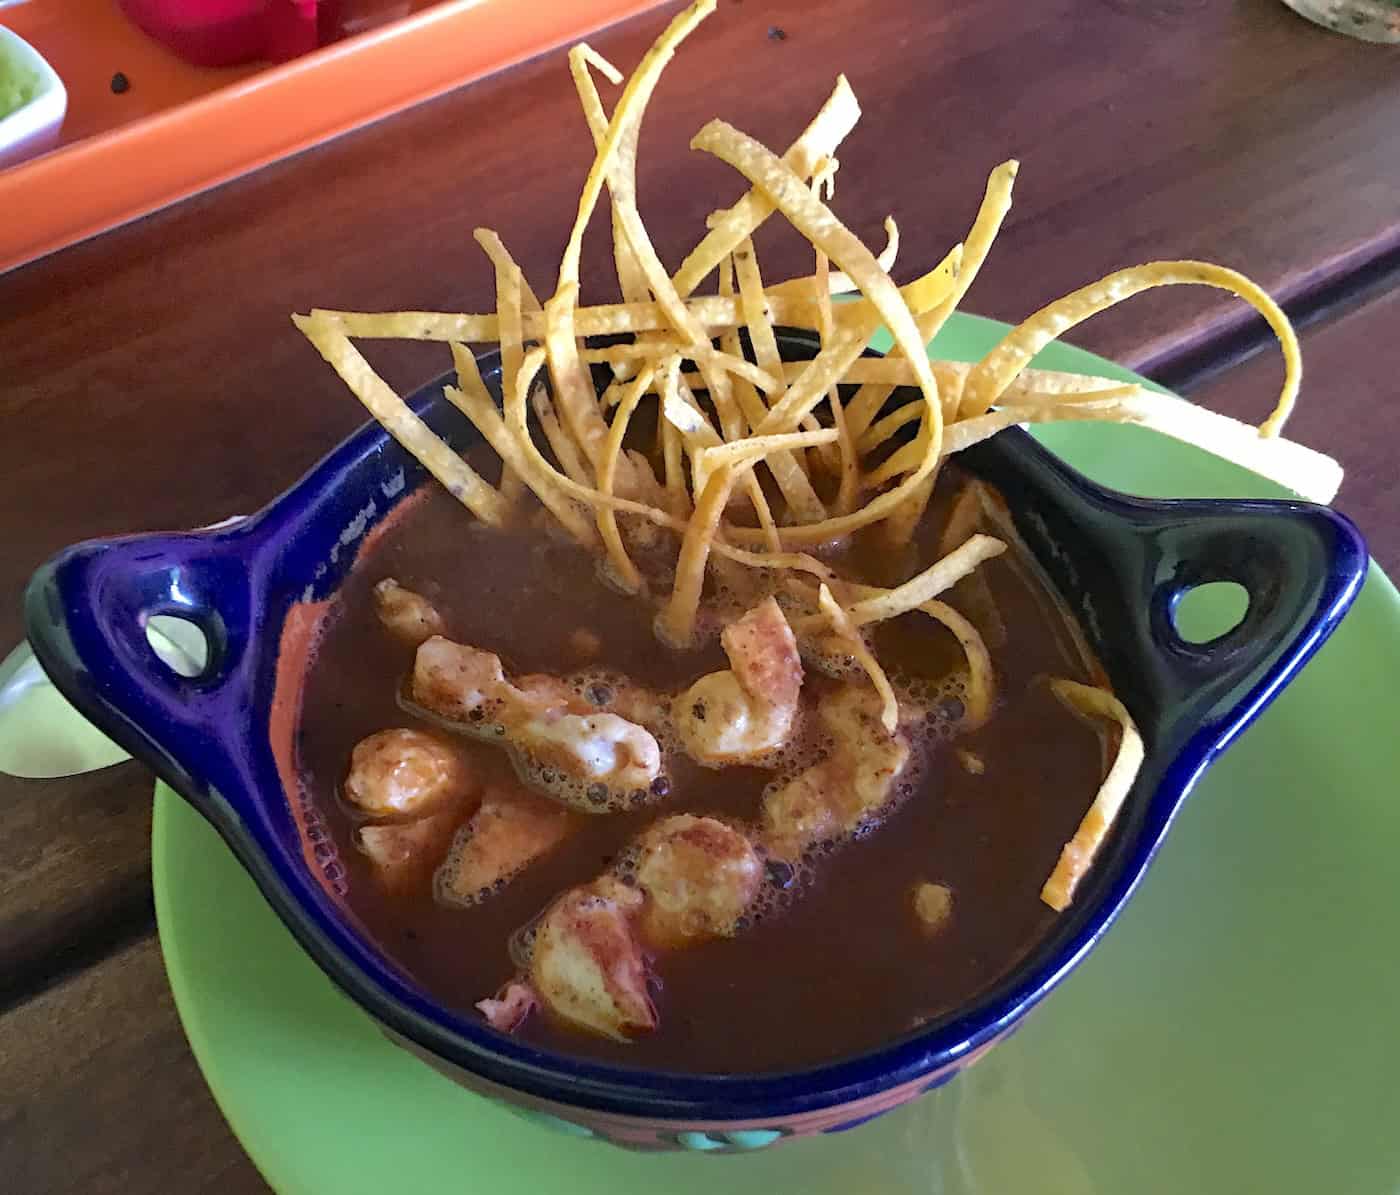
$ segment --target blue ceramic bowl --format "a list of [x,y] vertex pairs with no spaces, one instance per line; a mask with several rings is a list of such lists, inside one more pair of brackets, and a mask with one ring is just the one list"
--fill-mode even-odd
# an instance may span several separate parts
[[[800,1072],[746,1076],[659,1073],[570,1058],[533,1047],[444,1008],[391,965],[345,914],[299,826],[305,813],[280,776],[274,741],[291,719],[278,693],[280,647],[299,610],[333,596],[351,567],[359,541],[429,478],[376,424],[364,426],[266,510],[227,529],[93,541],[70,548],[39,569],[27,591],[26,611],[31,644],[54,682],[81,711],[194,805],[222,835],[289,929],[332,979],[398,1042],[460,1082],[558,1126],[637,1148],[748,1149],[797,1136],[847,1129],[951,1078],[1016,1024],[1098,942],[1140,880],[1187,793],[1208,765],[1287,683],[1336,625],[1359,589],[1368,555],[1354,526],[1329,509],[1297,502],[1136,500],[1096,487],[1014,429],[962,454],[959,461],[1006,496],[1020,534],[1066,602],[1146,740],[1148,758],[1114,832],[1072,906],[1031,954],[975,1003],[880,1048]],[[1188,644],[1174,630],[1173,608],[1190,588],[1217,579],[1238,582],[1250,594],[1247,614],[1237,627],[1208,644]],[[155,615],[178,615],[202,627],[211,648],[204,672],[188,679],[165,667],[147,643],[145,621]],[[423,388],[410,403],[445,439],[464,448],[475,432],[442,397],[440,381]],[[783,352],[797,359],[815,351],[810,335],[788,333]],[[482,359],[489,384],[500,381],[495,359]]]

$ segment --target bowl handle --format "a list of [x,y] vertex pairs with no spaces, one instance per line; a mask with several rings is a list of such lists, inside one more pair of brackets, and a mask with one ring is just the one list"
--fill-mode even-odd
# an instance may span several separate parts
[[[1192,706],[1205,723],[1229,707],[1237,711],[1222,749],[1306,662],[1336,626],[1361,586],[1368,560],[1363,540],[1348,519],[1327,508],[1296,502],[1238,501],[1142,505],[1133,520],[1140,552],[1129,554],[1141,566],[1140,585],[1148,588],[1148,600],[1138,607],[1139,629],[1152,648],[1159,672],[1154,685],[1164,699]],[[1205,642],[1189,642],[1179,631],[1176,617],[1180,601],[1198,586],[1221,581],[1239,584],[1248,597],[1240,622]]]
[[[210,816],[225,802],[217,794],[235,764],[217,744],[234,739],[228,729],[244,721],[252,734],[258,695],[254,693],[249,648],[259,612],[246,542],[255,524],[245,522],[226,530],[134,536],[75,545],[39,568],[25,593],[27,635],[44,670],[74,706],[110,738],[141,760]],[[148,621],[163,614],[197,626],[207,647],[203,667],[193,675],[181,675],[158,655],[148,636]]]
[[[1329,508],[1294,500],[1216,499],[1149,500],[1112,492],[1091,482],[1018,429],[1010,429],[964,453],[964,464],[1001,494],[1008,518],[1059,594],[1122,699],[1157,745],[1175,749],[1191,738],[1210,745],[1206,762],[1247,726],[1328,637],[1359,592],[1369,561],[1363,537],[1349,520]],[[1244,620],[1212,641],[1192,644],[1179,635],[1174,618],[1178,604],[1190,589],[1214,581],[1237,581],[1249,595]]]

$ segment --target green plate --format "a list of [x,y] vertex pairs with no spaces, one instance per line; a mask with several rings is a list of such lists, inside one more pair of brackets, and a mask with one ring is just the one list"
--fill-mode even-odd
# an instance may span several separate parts
[[[1301,677],[1210,773],[1183,811],[1161,856],[1114,931],[1013,1038],[948,1087],[852,1132],[722,1160],[692,1155],[635,1155],[542,1130],[457,1087],[388,1042],[300,951],[212,830],[171,791],[158,789],[154,828],[154,878],[161,939],[176,1001],[196,1057],[233,1130],[275,1190],[286,1193],[450,1192],[471,1195],[658,1191],[712,1195],[717,1182],[730,1192],[877,1193],[1303,1192],[1395,1192],[1400,1181],[1400,1035],[1400,908],[1394,878],[1400,835],[1400,739],[1393,679],[1400,674],[1400,596],[1375,566],[1350,616]],[[1068,424],[1043,429],[1042,439],[1095,479],[1143,495],[1262,496],[1277,493],[1268,483],[1143,429]],[[994,342],[1003,326],[960,316],[935,343],[937,355],[973,360]],[[1040,364],[1130,376],[1082,352],[1055,345]]]

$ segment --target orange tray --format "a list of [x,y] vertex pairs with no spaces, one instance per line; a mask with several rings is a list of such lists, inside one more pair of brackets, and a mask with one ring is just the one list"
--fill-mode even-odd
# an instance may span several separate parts
[[[110,228],[656,5],[653,0],[360,0],[360,20],[372,27],[286,63],[203,69],[185,63],[127,21],[113,0],[35,0],[2,10],[3,21],[48,59],[69,89],[69,110],[59,145],[41,156],[0,170],[0,272]],[[130,90],[113,95],[110,82],[118,70],[130,79]]]

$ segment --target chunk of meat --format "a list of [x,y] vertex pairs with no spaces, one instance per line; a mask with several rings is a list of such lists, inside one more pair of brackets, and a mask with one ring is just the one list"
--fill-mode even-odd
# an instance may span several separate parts
[[660,749],[654,736],[644,728],[616,714],[601,712],[584,715],[551,713],[520,723],[516,741],[537,761],[555,767],[574,777],[600,783],[617,790],[647,789],[661,771]]
[[775,855],[787,858],[797,858],[810,846],[816,843],[835,840],[840,837],[840,820],[835,792],[845,780],[834,756],[829,758],[805,770],[786,783],[766,793],[762,801],[761,822],[765,840]]
[[792,732],[803,678],[802,664],[794,634],[777,602],[770,597],[723,630],[721,638],[731,669],[704,676],[673,701],[672,712],[682,742],[688,754],[700,762],[711,766],[758,762],[784,744]]
[[376,732],[357,744],[352,753],[350,768],[343,787],[345,797],[363,812],[375,817],[420,815],[439,805],[467,795],[479,787],[476,779],[453,746],[424,731],[401,728]]
[[953,910],[953,893],[947,885],[923,882],[916,886],[912,899],[915,915],[925,933],[934,934],[942,930],[951,921]]
[[721,638],[732,669],[745,691],[775,708],[791,710],[796,706],[803,679],[803,671],[794,636],[783,612],[775,599],[770,597],[723,630]]
[[574,1026],[620,1041],[655,1027],[657,1017],[648,992],[646,963],[633,922],[643,900],[641,893],[607,877],[593,884],[569,890],[549,908],[537,926],[528,977],[543,1006],[556,1017]]
[[985,759],[981,754],[964,748],[958,748],[954,753],[959,763],[965,771],[972,775],[984,775],[986,768]]
[[407,822],[393,822],[363,825],[355,833],[356,846],[371,860],[377,882],[388,892],[399,893],[425,884],[444,856],[461,820],[461,808],[454,807]]
[[637,881],[647,898],[642,915],[642,932],[647,941],[655,947],[676,948],[735,933],[737,922],[758,893],[763,877],[763,863],[747,836],[718,819],[682,814],[662,819],[645,831],[638,841]]
[[501,1032],[510,1033],[520,1026],[538,1002],[535,992],[526,984],[515,980],[506,985],[497,997],[480,1000],[475,1005],[491,1026]]
[[[735,932],[739,918],[757,895],[762,879],[762,861],[745,834],[713,818],[678,815],[656,822],[636,841],[636,880],[632,883],[607,873],[588,885],[568,890],[551,905],[537,925],[527,975],[513,986],[533,995],[558,1020],[621,1041],[656,1027],[656,1012],[649,996],[643,943],[657,949],[676,948]],[[476,1005],[493,1024],[508,1030],[518,1024],[505,996]]]
[[452,721],[480,721],[503,704],[507,692],[518,701],[527,696],[506,682],[500,658],[493,654],[434,635],[425,641],[417,650],[412,682],[414,699],[428,710]]
[[380,623],[393,634],[410,645],[417,646],[432,636],[442,634],[445,625],[441,614],[427,598],[402,586],[394,578],[385,578],[373,587],[373,597]]
[[490,739],[489,727],[503,726],[505,744],[541,765],[557,769],[569,777],[626,792],[647,788],[660,772],[661,754],[655,737],[646,728],[614,713],[596,710],[561,679],[537,674],[525,677],[518,686],[508,682],[498,656],[435,636],[418,647],[413,678],[413,698],[426,708]]
[[872,689],[845,685],[819,703],[819,716],[832,734],[833,745],[825,759],[764,795],[762,806],[762,823],[766,840],[775,853],[792,859],[817,842],[837,840],[853,833],[891,801],[897,779],[909,760],[909,747],[902,733],[888,734],[881,721],[881,699]]
[[522,788],[490,787],[478,808],[464,828],[436,877],[438,895],[451,903],[475,904],[498,885],[510,880],[531,863],[554,849],[577,825],[577,815]]

